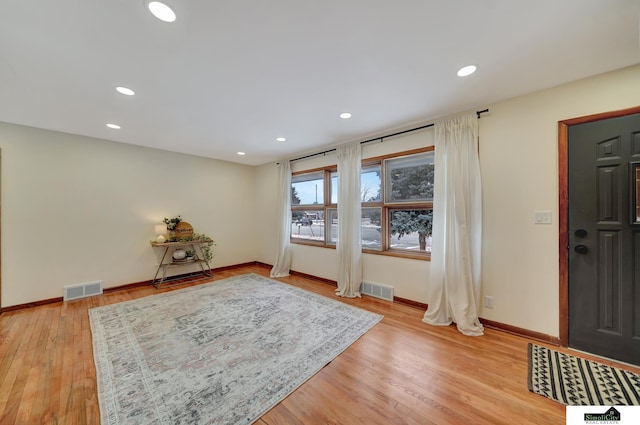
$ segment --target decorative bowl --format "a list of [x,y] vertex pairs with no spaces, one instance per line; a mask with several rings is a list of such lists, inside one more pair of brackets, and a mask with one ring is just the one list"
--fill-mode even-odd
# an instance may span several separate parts
[[174,260],[181,260],[185,259],[186,255],[186,251],[182,249],[177,249],[173,252],[172,256]]

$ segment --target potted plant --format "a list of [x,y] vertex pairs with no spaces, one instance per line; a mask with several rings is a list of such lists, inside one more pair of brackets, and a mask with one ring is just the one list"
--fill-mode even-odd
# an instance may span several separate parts
[[183,220],[179,214],[178,216],[173,218],[169,218],[165,217],[163,220],[167,227],[168,232],[168,241],[172,242],[176,241],[175,230],[176,226]]
[[200,248],[203,255],[202,259],[206,261],[206,263],[210,265],[210,262],[213,257],[212,247],[215,245],[215,241],[210,237],[205,234],[195,233],[193,235],[193,240],[202,241],[207,242],[200,244]]

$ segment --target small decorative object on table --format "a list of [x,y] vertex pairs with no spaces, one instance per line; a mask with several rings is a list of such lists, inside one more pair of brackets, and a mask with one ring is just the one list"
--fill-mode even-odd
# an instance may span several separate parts
[[203,259],[209,264],[213,257],[212,247],[216,245],[215,241],[210,237],[204,234],[194,233],[193,240],[197,240],[202,242],[200,246],[201,251],[203,255]]
[[182,221],[177,224],[174,230],[176,241],[185,241],[192,240],[194,231],[192,226],[188,222]]
[[166,225],[166,227],[169,232],[169,236],[168,240],[171,242],[176,241],[176,237],[175,232],[176,227],[182,220],[181,216],[180,215],[178,216],[173,218],[169,218],[165,217],[163,221]]
[[158,224],[154,226],[154,231],[157,236],[156,241],[158,243],[162,243],[166,242],[166,239],[164,235],[168,234],[167,233],[167,228],[165,224]]
[[172,256],[174,260],[182,260],[186,258],[186,251],[183,249],[177,249],[173,252]]

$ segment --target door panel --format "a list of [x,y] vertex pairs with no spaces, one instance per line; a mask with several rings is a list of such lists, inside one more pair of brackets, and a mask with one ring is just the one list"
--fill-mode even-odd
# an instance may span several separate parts
[[600,256],[598,263],[599,267],[598,284],[598,329],[602,331],[612,332],[618,334],[620,329],[620,316],[621,312],[619,294],[621,269],[619,260],[621,249],[621,241],[620,232],[604,231],[599,233],[598,247]]
[[640,365],[640,285],[640,223],[635,212],[640,211],[640,201],[636,195],[640,190],[636,185],[636,175],[640,176],[635,163],[640,161],[640,114],[636,114],[570,126],[568,130],[568,206],[569,346],[596,354]]
[[609,222],[619,222],[619,216],[620,208],[618,195],[620,182],[620,174],[619,165],[614,166],[604,167],[598,167],[598,187],[596,191],[598,198],[598,216],[600,223]]
[[[633,289],[630,299],[631,297],[635,309],[633,313],[632,332],[632,337],[640,342],[640,311],[638,310],[640,307],[640,232],[634,232],[634,266]],[[637,360],[636,363],[640,363]]]

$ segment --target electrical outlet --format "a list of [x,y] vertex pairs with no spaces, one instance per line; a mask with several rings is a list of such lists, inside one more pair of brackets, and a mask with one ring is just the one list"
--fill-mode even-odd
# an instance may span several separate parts
[[484,304],[486,308],[494,309],[494,297],[492,296],[485,296],[485,302]]

